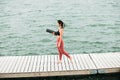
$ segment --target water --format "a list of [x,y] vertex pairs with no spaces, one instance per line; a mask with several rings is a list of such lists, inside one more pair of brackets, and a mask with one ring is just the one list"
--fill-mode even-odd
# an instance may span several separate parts
[[67,0],[15,0],[0,0],[0,54],[1,56],[14,55],[32,55],[57,54],[56,43],[56,37],[53,36],[45,32],[48,27],[50,29],[57,30],[57,25],[56,20],[60,19],[64,21],[66,25],[64,34],[65,48],[68,52],[72,54],[83,53],[95,53],[120,52],[120,4],[119,0]]
[[[66,25],[64,34],[65,48],[70,54],[76,54],[81,53],[79,54],[90,53],[99,53],[116,52],[120,52],[120,1],[118,0],[0,0],[0,56],[5,56],[32,55],[43,55],[47,54],[49,55],[54,54],[52,55],[58,54],[56,47],[56,37],[53,36],[45,32],[48,27],[50,29],[57,30],[57,25],[56,20],[60,19],[64,21]],[[103,76],[97,75],[99,76],[89,76],[81,78],[76,79],[78,80],[109,80],[118,80],[118,77],[109,77],[101,75]],[[74,78],[70,78],[74,80],[77,78],[75,77]],[[62,80],[65,80],[63,76]],[[57,79],[61,80],[61,79],[57,78]]]

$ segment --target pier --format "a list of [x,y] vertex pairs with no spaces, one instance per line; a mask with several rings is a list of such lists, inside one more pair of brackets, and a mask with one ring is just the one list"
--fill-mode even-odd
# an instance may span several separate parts
[[72,62],[68,60],[68,58],[63,55],[62,59],[62,63],[58,64],[57,63],[58,59],[58,55],[42,55],[24,56],[1,56],[0,59],[0,78],[10,78],[27,77],[38,77],[57,76],[74,75],[85,75],[96,74],[109,73],[113,73],[120,72],[120,53],[118,52],[119,53],[115,52],[117,53],[100,53],[82,54],[73,54],[71,55],[73,59]]

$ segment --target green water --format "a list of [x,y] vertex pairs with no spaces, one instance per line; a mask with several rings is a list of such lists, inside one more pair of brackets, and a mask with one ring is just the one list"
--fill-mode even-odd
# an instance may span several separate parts
[[56,37],[53,36],[45,32],[48,27],[50,29],[57,30],[57,25],[56,20],[60,19],[64,21],[66,25],[64,34],[65,48],[70,54],[87,53],[99,53],[116,52],[120,52],[120,1],[118,0],[0,0],[0,54],[1,56],[14,55],[35,55],[54,54],[58,54],[56,47]]
[[[53,54],[54,55],[58,54],[56,47],[56,37],[53,36],[45,32],[48,27],[50,29],[57,30],[57,25],[56,20],[60,19],[64,21],[66,26],[64,34],[65,48],[70,54],[74,54],[95,53],[101,53],[116,52],[120,52],[120,1],[118,0],[0,0],[0,56],[25,55],[43,55],[47,54],[49,55]],[[85,76],[81,76],[67,77],[63,76],[63,77],[41,78],[31,78],[27,79],[25,78],[22,80],[71,80],[118,80],[120,79],[118,75],[114,74],[115,75],[105,75]],[[15,79],[10,79],[13,80],[17,80]],[[7,79],[3,79],[1,80],[5,80]]]

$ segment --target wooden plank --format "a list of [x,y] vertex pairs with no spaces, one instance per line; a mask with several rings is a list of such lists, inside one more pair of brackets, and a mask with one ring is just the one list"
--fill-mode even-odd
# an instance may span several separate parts
[[89,69],[96,69],[96,66],[91,57],[89,53],[89,57],[86,58],[87,63],[90,63],[89,67],[91,68]]
[[78,57],[74,54],[73,55],[73,62],[74,70],[79,70],[80,69],[80,65],[78,60],[80,60],[76,58]]
[[59,71],[59,65],[57,63],[58,59],[58,55],[56,55],[55,54],[54,59],[55,65],[54,63],[55,67],[55,71]]
[[9,57],[0,57],[0,73],[4,73],[4,69],[6,66],[6,62],[8,61]]
[[111,53],[107,54],[108,53],[104,53],[102,54],[73,54],[72,56],[73,60],[72,63],[70,62],[66,56],[63,56],[62,62],[61,64],[57,64],[58,59],[58,55],[50,55],[32,56],[14,56],[0,57],[0,78],[3,77],[32,77],[49,76],[55,76],[72,75],[76,75],[93,74],[97,74],[97,70],[99,74],[100,73],[107,73],[120,72],[120,54],[116,53],[115,54]]
[[1,71],[0,72],[3,73],[4,73],[5,68],[8,66],[7,62],[9,61],[9,57],[6,56],[6,57],[1,58],[4,60],[0,60],[3,62],[0,67]]
[[79,62],[79,58],[78,60],[77,57],[74,53],[73,58],[75,64],[74,65],[75,70],[77,70],[81,69],[81,66]]
[[44,62],[43,60],[44,64],[43,67],[43,71],[46,72],[48,67],[48,65],[47,67],[48,63],[47,58],[48,60],[47,55],[44,56]]
[[23,65],[26,59],[26,56],[23,56],[21,61],[20,64],[19,71],[17,72],[24,72],[25,67]]
[[84,68],[83,64],[82,63],[81,59],[78,55],[80,54],[76,54],[75,56],[74,54],[74,60],[75,58],[77,65],[76,63],[78,70],[83,70]]
[[[55,76],[63,76],[70,75],[68,76],[73,75],[71,76],[76,75],[86,75],[87,71],[83,70],[77,71],[72,70],[74,71],[68,72],[70,71],[63,71],[57,72],[59,71],[52,72],[48,72],[34,73],[26,73],[18,74],[20,73],[16,74],[6,74],[8,73],[4,74],[5,73],[1,74],[0,73],[0,78],[18,78],[31,77],[42,77]],[[38,75],[39,74],[41,75]]]
[[38,60],[37,62],[38,56],[34,56],[33,64],[32,68],[32,72],[36,72],[36,68],[39,66],[37,66],[38,62],[37,64]]
[[62,64],[61,62],[62,68],[62,70],[65,71],[67,66],[65,65],[67,64],[65,58],[65,56],[63,56],[62,59]]
[[103,64],[102,68],[107,68],[109,64],[108,64],[103,56],[104,55],[103,53],[101,57],[100,53],[98,56],[96,53],[96,56],[99,60],[101,65],[102,64]]
[[[83,54],[81,55],[80,56],[84,64],[85,68],[86,69],[90,69],[88,64],[90,64],[86,62],[86,58],[87,59],[85,56],[86,54]],[[87,55],[88,55],[89,54],[87,54]]]
[[[70,70],[69,64],[67,59],[66,56],[64,56],[64,60],[65,62],[61,63],[65,65],[66,68],[66,70]],[[64,63],[65,63],[65,64]]]
[[[104,55],[100,55],[103,60],[104,60],[104,64],[106,64],[107,68],[115,67],[114,64],[116,64],[114,60],[116,60],[115,56],[111,54],[102,54]],[[111,55],[112,55],[112,56],[111,57]]]
[[[82,54],[80,55],[86,69],[84,69],[86,72],[86,74],[96,74],[97,72],[96,68],[91,59],[90,58],[89,54]],[[89,72],[86,71],[87,69],[88,71]]]
[[[119,67],[120,65],[120,57],[118,53],[113,54],[113,53],[110,55],[108,56],[110,56],[113,63],[115,65]],[[115,58],[112,58],[113,57]]]
[[[103,56],[104,61],[107,66],[107,68],[115,67],[114,65],[115,61],[114,63],[113,60],[114,58],[109,56],[111,55],[110,53],[108,57],[108,55],[104,54],[100,56]],[[107,58],[106,59],[106,57],[107,57]],[[112,59],[111,60],[111,58],[112,58]]]
[[38,71],[42,72],[44,68],[44,62],[45,64],[44,60],[44,56],[42,55],[41,54],[41,59],[40,70]]
[[[117,67],[119,67],[120,65],[120,56],[116,53],[117,54],[113,54],[109,55],[111,60],[112,60],[112,63]],[[113,59],[113,57],[114,57],[114,58]]]
[[103,53],[102,55],[98,54],[100,55],[96,57],[99,58],[100,62],[101,60],[101,64],[105,65],[102,67],[107,68],[111,66],[109,65],[107,60],[106,62],[106,56],[105,58]]
[[92,61],[91,56],[90,58],[89,54],[82,54],[81,57],[83,58],[84,62],[87,67],[87,69],[89,73],[87,74],[97,74],[97,70],[96,67]]
[[55,67],[53,66],[51,66],[51,62],[52,64],[51,60],[51,56],[49,55],[47,55],[47,71],[51,71],[51,67]]
[[[102,63],[103,61],[102,62],[100,58],[99,60],[99,57],[98,58],[96,54],[90,54],[91,57],[93,61],[98,69],[103,68],[106,66]],[[99,56],[99,54],[97,55]]]
[[89,54],[85,54],[81,55],[81,58],[82,56],[88,68],[89,69],[96,69],[95,65],[94,64],[91,59],[90,60]]
[[71,55],[72,58],[72,62],[70,62],[71,66],[70,64],[71,68],[72,66],[71,70],[78,70],[77,67],[76,63],[77,65],[75,58],[74,59],[74,55],[75,54]]
[[24,63],[24,58],[26,57],[22,56],[21,57],[21,61],[20,59],[19,65],[16,72],[21,72],[21,69],[24,69],[22,67],[23,61]]
[[[101,55],[104,61],[104,62],[107,66],[107,68],[110,68],[115,65],[111,64],[112,62],[112,61],[110,57],[110,53],[109,56],[105,54],[104,54],[102,55]],[[107,58],[106,59],[106,57],[107,57]]]
[[[105,52],[104,54],[91,54],[91,55],[93,57],[92,59],[93,59],[94,62],[94,61],[97,67],[98,70],[98,73],[112,73],[112,72],[119,72],[120,71],[120,66],[118,64],[120,63],[118,63],[120,60],[116,60],[116,57],[114,56],[115,54],[108,53],[107,55]],[[114,62],[114,59],[115,61],[118,61],[117,63]],[[99,64],[102,64],[102,66],[99,66]],[[98,63],[100,63],[98,64]],[[115,65],[115,64],[117,64]],[[94,56],[94,57],[93,56]],[[98,59],[98,60],[97,60]],[[117,66],[118,65],[118,66]]]
[[40,72],[41,58],[43,57],[39,56],[38,55],[37,60],[36,68],[35,72]]
[[[72,61],[69,60],[68,62],[70,69],[70,70],[74,70],[73,62],[73,58],[72,57]],[[72,55],[70,56],[73,57]]]
[[1,66],[0,71],[1,72],[3,64],[4,64],[5,57],[1,57],[0,55],[0,68]]
[[25,63],[24,72],[28,72],[29,68],[30,61],[31,57],[29,56],[27,56],[26,59]]
[[55,59],[54,61],[55,56],[53,55],[50,56],[51,58],[50,57],[51,61],[51,71],[55,71]]
[[16,57],[12,56],[11,55],[11,59],[10,57],[8,63],[9,61],[9,67],[8,65],[4,72],[7,73],[8,73],[11,68],[12,62],[13,64],[13,59]]
[[[21,72],[25,72],[26,64],[27,64],[28,56],[24,56],[24,60],[21,67]],[[18,66],[19,66],[19,65],[18,64]]]
[[15,73],[17,72],[18,68],[20,65],[19,64],[21,60],[22,56],[18,56],[20,57],[17,57],[17,62],[12,72]]
[[[11,67],[9,67],[9,69],[8,73],[13,73],[13,71],[18,61],[18,56],[14,56],[14,59],[13,57],[11,63]],[[10,65],[9,64],[9,66],[10,66]]]
[[83,57],[80,56],[83,54],[79,54],[78,56],[82,63],[81,65],[85,66],[82,68],[84,69],[88,69],[88,68]]
[[29,65],[28,72],[32,72],[34,61],[34,56],[30,56],[30,60]]
[[3,68],[3,73],[8,73],[9,67],[11,67],[12,63],[13,62],[11,62],[13,57],[11,55],[6,62]]

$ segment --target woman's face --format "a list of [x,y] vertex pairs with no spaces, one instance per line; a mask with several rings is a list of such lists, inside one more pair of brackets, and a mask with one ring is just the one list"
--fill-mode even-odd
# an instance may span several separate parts
[[61,24],[57,23],[58,27],[60,27],[60,25]]

